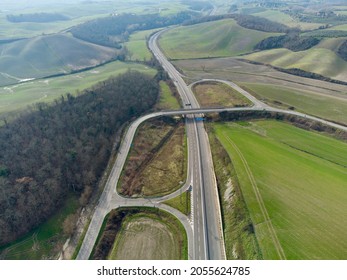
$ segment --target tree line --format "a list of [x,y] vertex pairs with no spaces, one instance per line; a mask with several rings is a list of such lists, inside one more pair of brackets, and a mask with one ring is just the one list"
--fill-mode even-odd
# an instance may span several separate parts
[[15,15],[11,14],[6,16],[7,20],[10,22],[16,23],[25,22],[46,23],[48,22],[63,21],[69,20],[69,17],[66,16],[61,14],[55,13],[34,13],[32,14],[23,14]]
[[224,111],[219,113],[217,117],[207,117],[207,120],[212,121],[239,121],[243,120],[266,119],[273,119],[281,121],[285,121],[291,123],[297,127],[308,130],[312,130],[320,132],[324,132],[333,136],[341,140],[346,141],[347,139],[347,132],[320,122],[309,119],[299,116],[292,115],[284,113],[277,112],[263,111],[253,111]]
[[306,37],[300,36],[300,32],[290,32],[285,35],[276,36],[272,36],[264,39],[257,44],[254,48],[256,50],[267,50],[277,48],[286,48],[295,52],[309,49],[316,45],[320,42],[320,39],[314,37],[304,36]]
[[114,15],[93,20],[79,25],[72,28],[71,31],[74,37],[93,43],[110,47],[121,48],[121,43],[127,41],[131,33],[135,31],[153,29],[182,23],[184,21],[192,19],[196,13],[192,12],[181,12],[177,14],[163,17],[158,14],[148,14],[144,15],[126,14]]
[[138,72],[128,72],[118,77],[108,79],[85,91],[77,97],[68,94],[55,101],[54,105],[40,104],[36,105],[36,110],[22,116],[10,123],[6,123],[0,129],[0,246],[12,241],[25,234],[45,221],[60,208],[67,195],[71,192],[83,196],[85,191],[89,192],[96,187],[98,181],[106,166],[114,144],[114,137],[123,123],[151,108],[158,98],[159,88],[157,80],[153,78]]

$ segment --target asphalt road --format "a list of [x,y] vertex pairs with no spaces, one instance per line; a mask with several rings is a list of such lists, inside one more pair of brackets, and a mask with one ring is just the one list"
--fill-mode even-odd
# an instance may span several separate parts
[[[166,206],[162,206],[161,202],[176,196],[187,190],[193,181],[192,177],[198,175],[194,175],[189,172],[186,184],[179,190],[171,194],[164,197],[152,199],[129,199],[119,196],[116,191],[116,186],[122,169],[125,164],[126,157],[130,150],[131,144],[135,135],[136,130],[141,123],[149,119],[161,116],[178,115],[186,115],[227,111],[264,111],[262,108],[251,107],[249,108],[212,108],[179,110],[153,113],[142,117],[136,120],[129,128],[122,143],[115,163],[95,211],[78,255],[76,259],[88,259],[93,247],[105,216],[110,210],[122,206],[137,206],[150,205],[160,207],[177,216],[176,210]],[[189,255],[190,259],[196,259],[193,248],[193,243],[196,243],[190,224],[193,222],[186,217],[181,217],[180,220],[187,230],[188,238]],[[347,132],[347,127],[346,127],[307,115],[301,113],[273,108],[265,108],[265,110],[295,115],[312,119],[331,126],[336,127]],[[192,159],[198,155],[197,149],[197,145],[192,152],[193,146],[192,141],[193,135],[188,136],[188,147],[190,152],[188,160],[191,167],[191,162],[196,161],[198,162],[202,159]],[[193,213],[194,220],[196,220],[195,214]],[[195,181],[200,180],[197,177]]]
[[[112,209],[125,206],[146,206],[157,207],[174,215],[180,220],[186,230],[188,238],[188,249],[189,259],[224,259],[225,255],[221,223],[219,202],[210,148],[207,135],[202,121],[196,121],[195,117],[205,113],[228,111],[266,111],[284,113],[298,116],[313,120],[346,131],[347,127],[299,112],[284,110],[271,107],[258,100],[232,82],[212,79],[214,81],[224,82],[238,91],[253,102],[254,107],[230,108],[205,108],[201,109],[190,89],[184,82],[180,75],[171,63],[170,64],[155,43],[161,31],[150,38],[149,46],[170,76],[174,80],[183,101],[186,105],[184,109],[161,112],[157,112],[140,117],[130,125],[121,144],[116,160],[94,213],[76,260],[88,259],[92,250],[106,214]],[[185,115],[187,124],[188,150],[188,166],[187,181],[181,189],[165,197],[153,198],[123,198],[115,190],[137,129],[142,122],[152,118],[170,115]],[[188,189],[192,185],[192,198],[193,210],[191,217],[187,217],[178,211],[162,203],[163,201],[175,197]]]
[[[217,260],[221,259],[225,259],[225,254],[221,216],[218,193],[215,177],[211,152],[207,134],[204,128],[203,122],[195,120],[200,114],[187,115],[187,133],[190,145],[187,153],[191,155],[188,167],[188,174],[191,174],[192,181],[191,181],[193,192],[192,198],[193,208],[193,219],[194,247],[194,259],[213,259]],[[170,63],[157,45],[157,41],[159,37],[165,31],[161,31],[151,37],[149,41],[149,47],[163,67],[168,73],[171,79],[174,80],[179,93],[185,105],[185,109],[196,108],[200,107],[190,87],[188,87],[175,67]]]

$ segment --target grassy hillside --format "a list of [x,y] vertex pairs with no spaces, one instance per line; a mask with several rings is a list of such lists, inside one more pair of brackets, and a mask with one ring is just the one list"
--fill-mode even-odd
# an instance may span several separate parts
[[160,40],[160,45],[168,57],[172,59],[198,58],[207,57],[219,57],[234,56],[250,52],[257,43],[267,37],[277,35],[274,33],[269,33],[247,29],[240,26],[232,19],[228,19],[218,21],[203,23],[195,25],[176,28],[164,34]]
[[332,51],[337,52],[342,43],[347,39],[344,37],[340,38],[327,38],[321,41],[316,47],[317,48],[324,48]]
[[[112,1],[64,1],[62,4],[59,0],[55,3],[43,1],[7,1],[10,3],[3,3],[4,0],[2,0],[0,12],[0,39],[8,38],[29,37],[40,35],[44,33],[49,34],[56,33],[69,28],[93,19],[107,16],[114,12],[119,14],[124,13],[149,14],[159,13],[163,16],[177,13],[188,9],[188,4],[178,0],[170,1],[153,1],[121,0],[117,0],[117,5]],[[17,14],[39,13],[41,12],[60,13],[72,19],[62,22],[51,22],[46,24],[36,23],[12,23],[6,20],[6,14]]]
[[279,252],[283,252],[284,259],[346,259],[347,245],[346,231],[347,227],[345,216],[347,209],[346,169],[347,163],[345,155],[347,151],[347,144],[319,134],[299,129],[290,125],[274,121],[259,121],[259,122],[235,124],[221,124],[215,125],[216,134],[232,158],[241,187],[244,196],[253,221],[255,230],[264,258],[269,259],[279,259]]
[[336,79],[347,81],[347,62],[338,56],[337,56],[335,52],[329,49],[320,47],[317,46],[308,50],[299,52],[293,52],[287,49],[275,49],[263,51],[244,56],[244,58],[255,61],[283,68],[299,68],[307,71],[312,72]]
[[315,29],[321,26],[323,24],[315,23],[301,22],[295,19],[289,15],[280,11],[276,10],[268,10],[259,12],[255,13],[251,14],[255,16],[263,17],[270,20],[284,24],[290,27],[298,27],[303,30],[310,30]]
[[[111,59],[115,56],[116,51],[112,49],[87,43],[67,35],[57,34],[58,35],[40,36],[25,40],[22,40],[7,44],[0,45],[0,72],[3,73],[0,77],[0,85],[5,83],[9,76],[12,78],[13,82],[24,79],[36,78],[59,73],[66,73],[75,70],[96,65]],[[1,77],[5,77],[4,81]]]
[[136,32],[130,35],[129,41],[125,43],[125,45],[128,49],[131,54],[131,60],[138,60],[142,61],[145,60],[150,60],[152,56],[152,55],[147,46],[147,38],[158,29],[150,29],[152,30],[148,30]]
[[329,30],[336,30],[347,31],[347,24],[342,24],[340,25],[334,26],[328,29]]

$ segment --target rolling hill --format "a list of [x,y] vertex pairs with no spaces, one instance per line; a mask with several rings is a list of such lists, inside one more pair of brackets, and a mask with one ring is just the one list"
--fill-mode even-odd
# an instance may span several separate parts
[[342,38],[329,38],[331,39],[326,39],[316,46],[307,50],[298,52],[294,52],[284,48],[268,50],[258,52],[244,56],[242,57],[251,60],[287,69],[292,68],[298,68],[306,71],[315,73],[338,80],[347,81],[347,62],[337,55],[336,51],[341,42]]
[[116,54],[116,50],[109,48],[96,45],[82,41],[65,34],[54,34],[56,35],[41,36],[0,45],[0,85],[4,85],[28,79],[38,78],[61,73],[68,73],[74,70],[82,69],[100,64],[113,58]]
[[160,40],[160,45],[168,57],[172,59],[202,58],[213,57],[223,57],[234,56],[251,52],[256,44],[267,37],[279,35],[276,33],[268,33],[244,28],[240,26],[232,19],[226,19],[217,21],[209,22],[188,26],[179,27],[164,34]]

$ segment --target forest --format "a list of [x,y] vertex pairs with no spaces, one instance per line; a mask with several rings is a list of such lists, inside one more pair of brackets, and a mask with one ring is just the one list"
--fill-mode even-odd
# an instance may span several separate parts
[[181,12],[174,15],[163,17],[157,14],[149,14],[143,15],[127,14],[115,15],[97,19],[84,23],[72,28],[71,31],[74,37],[93,43],[110,47],[121,48],[121,43],[128,40],[130,34],[135,31],[153,29],[182,23],[183,22],[192,19],[196,13],[192,12]]
[[35,13],[33,14],[27,14],[11,15],[7,15],[7,20],[14,23],[25,22],[48,23],[47,22],[63,21],[68,20],[70,19],[68,17],[61,14],[55,13]]
[[256,50],[265,50],[277,48],[286,48],[295,52],[300,51],[306,50],[316,45],[320,42],[320,39],[313,37],[304,36],[300,36],[299,32],[290,32],[286,35],[274,36],[266,38],[257,44],[254,48]]
[[340,57],[346,61],[347,61],[347,41],[344,41],[339,47],[337,51],[337,53]]
[[121,125],[149,109],[155,104],[159,91],[159,86],[156,79],[137,72],[128,72],[120,76],[106,80],[83,92],[77,97],[68,94],[55,101],[53,105],[37,104],[35,110],[11,122],[6,122],[0,129],[0,245],[6,244],[17,239],[42,223],[58,210],[69,193],[73,193],[82,197],[85,190],[95,189],[98,181],[106,166],[111,152],[114,147],[114,138]]

